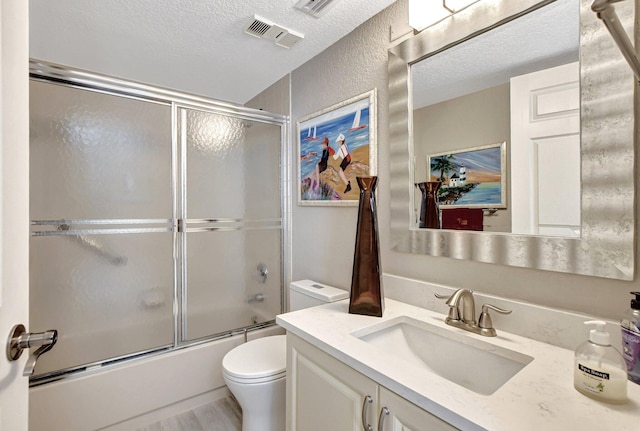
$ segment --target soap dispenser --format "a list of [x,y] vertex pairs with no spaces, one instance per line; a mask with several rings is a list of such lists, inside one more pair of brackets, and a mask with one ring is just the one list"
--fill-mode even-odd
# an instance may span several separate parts
[[574,386],[580,393],[597,400],[614,404],[621,404],[627,402],[627,376],[626,367],[621,355],[610,343],[610,334],[604,330],[607,322],[595,320],[585,322],[586,325],[595,325],[595,329],[590,330],[589,340],[581,344],[575,352]]
[[628,379],[635,383],[640,384],[640,292],[631,292],[635,297],[631,302],[631,307],[625,314],[621,322],[623,352],[622,353],[627,366]]

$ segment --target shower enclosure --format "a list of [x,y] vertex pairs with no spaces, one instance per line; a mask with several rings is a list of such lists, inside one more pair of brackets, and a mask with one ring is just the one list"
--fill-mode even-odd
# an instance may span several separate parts
[[30,205],[32,228],[30,250],[30,327],[58,329],[58,344],[38,360],[31,384],[46,382],[64,375],[143,355],[164,352],[269,325],[283,309],[284,254],[286,215],[282,184],[286,184],[287,117],[44,63],[32,61],[30,89]]

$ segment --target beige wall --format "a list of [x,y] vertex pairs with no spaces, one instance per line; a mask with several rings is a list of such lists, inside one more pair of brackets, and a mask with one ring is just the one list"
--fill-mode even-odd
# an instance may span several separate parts
[[414,111],[414,154],[416,158],[416,181],[427,181],[426,156],[430,154],[437,154],[452,150],[461,150],[510,140],[510,88],[509,83],[500,85],[473,93],[421,108]]
[[[299,68],[292,72],[292,131],[296,129],[295,122],[302,117],[377,87],[378,93],[378,165],[380,180],[378,184],[379,220],[384,228],[380,231],[384,270],[389,270],[388,246],[389,242],[388,217],[389,196],[388,151],[387,57],[390,23],[403,18],[407,6],[405,1],[401,0],[356,29],[350,34]],[[357,213],[357,207],[310,207],[297,205],[297,174],[294,162],[291,191],[294,202],[292,208],[293,280],[307,278],[344,288],[350,288]],[[292,145],[297,145],[295,131],[292,135]]]
[[[389,43],[390,26],[406,17],[406,0],[399,1],[355,30],[350,34],[291,74],[292,130],[297,119],[331,105],[374,88],[378,88],[378,130],[379,174],[378,207],[383,271],[387,273],[458,287],[465,287],[487,293],[549,306],[573,310],[617,320],[629,303],[629,290],[640,290],[640,283],[618,281],[599,278],[462,261],[451,259],[398,253],[390,250],[390,232],[389,145],[387,75],[387,50]],[[293,279],[308,278],[345,288],[350,287],[357,212],[355,207],[303,207],[295,205],[297,180],[294,163],[291,191],[293,198]],[[611,38],[602,26],[595,30],[598,37]],[[387,287],[387,296],[397,296],[393,289]],[[292,146],[297,141],[292,134]]]
[[256,96],[244,105],[248,107],[282,115],[290,115],[290,76],[287,75]]
[[[415,182],[430,181],[427,172],[427,156],[453,150],[462,150],[496,143],[507,142],[507,179],[510,175],[508,157],[510,138],[510,84],[506,83],[415,110],[413,118],[414,128]],[[483,230],[497,232],[511,232],[509,194],[507,189],[507,209],[502,209],[490,215],[485,214]],[[420,194],[416,188],[416,214],[420,214]]]

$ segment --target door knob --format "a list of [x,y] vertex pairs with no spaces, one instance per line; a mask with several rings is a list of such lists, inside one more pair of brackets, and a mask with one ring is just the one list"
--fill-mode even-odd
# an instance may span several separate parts
[[31,353],[24,370],[23,376],[29,376],[33,374],[38,357],[48,351],[54,346],[57,341],[57,330],[50,330],[38,333],[27,333],[24,325],[18,324],[13,327],[9,335],[6,348],[6,354],[9,361],[16,361],[22,354],[23,350],[33,347],[39,347],[35,351]]

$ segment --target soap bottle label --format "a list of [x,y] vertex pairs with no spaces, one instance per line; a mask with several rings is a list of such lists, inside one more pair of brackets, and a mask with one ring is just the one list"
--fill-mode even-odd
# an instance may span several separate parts
[[640,334],[630,331],[625,328],[622,328],[622,343],[623,351],[622,353],[627,366],[628,375],[630,380],[636,383],[640,383]]
[[585,366],[581,364],[577,364],[580,371],[589,375],[593,376],[597,379],[609,380],[610,378],[609,374],[607,373],[596,370],[594,370]]
[[574,386],[577,390],[586,395],[602,401],[619,404],[626,402],[627,398],[626,382],[627,382],[625,371],[610,365],[596,361],[584,359],[576,362],[574,381]]
[[609,373],[597,370],[593,367],[584,365],[583,363],[577,363],[575,385],[577,389],[594,395],[603,396],[606,388],[608,394],[609,378]]

